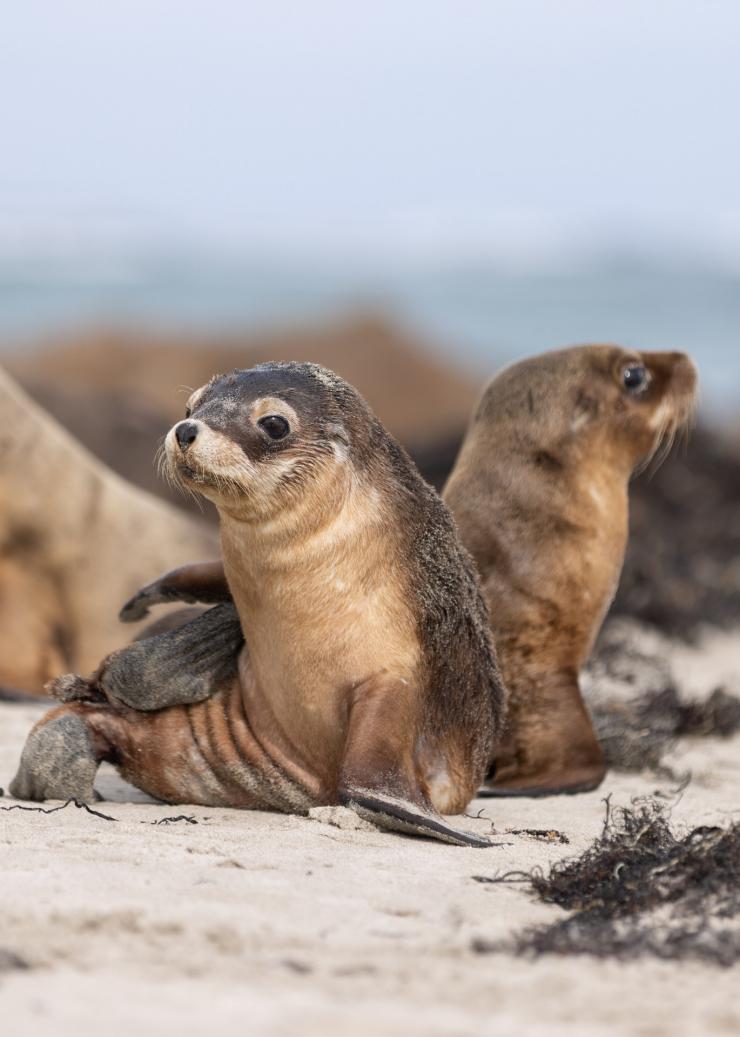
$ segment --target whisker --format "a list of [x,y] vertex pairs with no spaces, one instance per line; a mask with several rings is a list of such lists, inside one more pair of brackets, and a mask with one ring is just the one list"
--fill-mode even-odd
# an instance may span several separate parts
[[651,467],[650,477],[652,477],[666,460],[671,452],[680,431],[688,442],[688,428],[685,422],[672,417],[665,422],[656,441],[656,446],[650,457]]

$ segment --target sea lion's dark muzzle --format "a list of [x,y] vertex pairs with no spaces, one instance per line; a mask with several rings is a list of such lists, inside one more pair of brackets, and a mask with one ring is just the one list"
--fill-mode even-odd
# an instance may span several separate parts
[[189,421],[182,421],[175,427],[175,437],[181,451],[185,453],[198,436],[198,427],[196,423]]

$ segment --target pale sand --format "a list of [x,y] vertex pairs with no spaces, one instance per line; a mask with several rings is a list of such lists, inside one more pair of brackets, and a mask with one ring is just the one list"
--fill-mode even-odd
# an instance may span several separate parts
[[[118,819],[114,824],[71,807],[52,815],[14,811],[0,813],[0,948],[23,957],[33,968],[0,972],[0,1033],[5,1037],[23,1035],[203,1034],[425,1034],[642,1035],[737,1034],[740,1030],[740,970],[648,959],[629,964],[585,958],[526,960],[503,954],[478,955],[470,948],[474,938],[503,939],[528,924],[562,917],[561,909],[536,903],[521,886],[480,885],[471,876],[539,866],[583,850],[601,829],[606,794],[618,804],[667,785],[650,775],[612,774],[595,794],[544,800],[476,801],[469,813],[482,809],[485,818],[463,822],[475,830],[490,831],[492,818],[500,845],[488,850],[463,849],[352,826],[354,815],[339,814],[347,829],[312,819],[262,813],[153,805],[106,770],[97,784],[112,799],[97,808]],[[740,739],[682,741],[668,762],[694,776],[672,814],[676,828],[727,822],[740,813]],[[673,651],[692,684],[711,691],[712,675],[739,673],[738,640],[718,635],[702,649]],[[0,784],[7,785],[38,707],[1,706],[0,711]],[[549,844],[506,832],[506,828],[559,828],[571,845]],[[151,825],[154,820],[183,813],[193,815],[199,824]]]

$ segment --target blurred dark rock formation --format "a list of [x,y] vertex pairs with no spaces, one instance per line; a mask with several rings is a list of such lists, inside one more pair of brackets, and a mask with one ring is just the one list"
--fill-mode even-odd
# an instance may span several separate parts
[[693,430],[686,446],[678,445],[662,466],[652,473],[648,471],[635,478],[631,491],[631,535],[622,577],[612,612],[645,620],[665,632],[686,636],[704,624],[728,627],[740,622],[740,442],[702,427]]
[[[136,484],[187,507],[194,506],[172,492],[155,473],[154,452],[170,424],[182,414],[188,391],[202,384],[214,373],[273,359],[315,360],[338,371],[361,391],[393,434],[408,448],[427,480],[440,489],[452,466],[480,387],[406,335],[372,317],[345,321],[314,330],[201,339],[96,333],[5,358],[5,365],[33,397],[113,469]],[[740,621],[740,441],[700,427],[694,430],[687,445],[679,444],[661,467],[637,476],[631,490],[631,534],[623,575],[612,612],[645,620],[667,633],[690,636],[703,624],[730,626]]]
[[431,480],[439,485],[449,469],[478,392],[477,385],[406,334],[373,317],[359,317],[310,330],[200,338],[95,332],[45,345],[22,354],[3,357],[4,366],[34,398],[114,470],[135,483],[185,507],[198,508],[169,489],[156,475],[154,460],[156,449],[171,424],[182,416],[187,395],[216,373],[271,360],[315,361],[337,371],[361,391],[389,430],[406,446],[424,455]]

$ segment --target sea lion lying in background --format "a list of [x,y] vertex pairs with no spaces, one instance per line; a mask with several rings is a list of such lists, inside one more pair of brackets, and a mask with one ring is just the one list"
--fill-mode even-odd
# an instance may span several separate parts
[[[460,543],[449,512],[354,389],[331,372],[312,364],[270,364],[216,378],[190,398],[186,417],[166,437],[170,475],[217,505],[225,572],[234,605],[221,605],[177,630],[147,639],[104,660],[93,679],[61,678],[53,686],[69,703],[50,712],[31,732],[10,792],[19,798],[91,798],[98,762],[110,759],[127,780],[164,801],[303,812],[313,805],[343,803],[381,825],[466,845],[488,845],[488,841],[450,826],[440,814],[461,812],[474,795],[503,726],[504,697],[492,645],[487,614],[472,561]],[[196,567],[200,593],[191,593],[180,579],[180,596],[218,600],[227,590],[210,568]]]
[[581,696],[578,679],[617,588],[628,534],[628,484],[635,467],[671,441],[693,411],[697,372],[688,355],[674,352],[639,352],[608,345],[592,345],[548,353],[515,364],[498,374],[484,391],[443,494],[454,515],[463,541],[476,561],[490,610],[494,640],[510,697],[505,737],[493,757],[488,794],[538,795],[589,790],[599,785],[605,773],[603,755]]
[[39,694],[47,680],[70,668],[89,671],[105,653],[127,642],[132,634],[116,621],[120,602],[154,574],[192,558],[217,556],[218,540],[212,532],[174,508],[129,485],[101,464],[40,408],[0,369],[0,687]]

